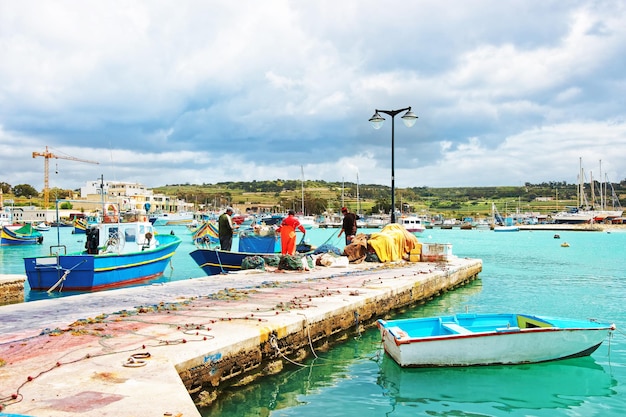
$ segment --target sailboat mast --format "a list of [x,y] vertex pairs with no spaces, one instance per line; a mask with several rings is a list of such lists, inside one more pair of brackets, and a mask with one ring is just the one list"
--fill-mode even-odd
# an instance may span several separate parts
[[341,206],[344,207],[345,207],[344,194],[345,186],[345,182],[343,176],[342,179],[342,191]]
[[304,217],[305,213],[305,209],[304,192],[304,178],[303,167],[301,164],[301,173],[302,179],[301,190],[301,194],[302,214]]
[[579,157],[579,175],[578,198],[578,208],[582,208],[583,204],[584,182],[583,172],[582,165],[582,157]]
[[601,160],[599,160],[599,165],[600,175],[599,179],[600,193],[600,210],[605,210],[606,200],[606,195],[605,197],[606,189],[606,185],[604,188],[604,193],[603,190],[603,181],[601,164]]
[[590,171],[590,181],[591,199],[591,208],[594,209],[595,209],[595,190],[592,171]]
[[357,208],[357,214],[360,214],[360,205],[359,188],[359,179],[358,170],[357,172]]

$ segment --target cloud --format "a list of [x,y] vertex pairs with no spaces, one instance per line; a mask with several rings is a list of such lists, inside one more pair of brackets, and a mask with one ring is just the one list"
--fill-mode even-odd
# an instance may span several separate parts
[[505,185],[560,180],[575,182],[579,158],[592,165],[601,159],[614,182],[625,178],[626,164],[618,157],[624,132],[623,110],[626,30],[623,25],[626,6],[607,1],[542,2],[478,0],[453,5],[434,1],[419,2],[321,1],[306,3],[272,0],[265,2],[189,1],[179,4],[157,1],[2,2],[0,17],[0,80],[0,181],[43,187],[43,161],[30,155],[48,147],[78,158],[100,161],[99,165],[57,159],[50,185],[74,189],[97,177],[140,182],[150,187],[168,184],[300,178],[302,166],[307,179],[355,181],[358,172],[360,183],[389,184],[391,160],[391,119],[379,130],[373,130],[367,121],[376,109],[412,108],[419,117],[417,124],[409,130],[397,119],[394,130],[396,185],[401,187]]

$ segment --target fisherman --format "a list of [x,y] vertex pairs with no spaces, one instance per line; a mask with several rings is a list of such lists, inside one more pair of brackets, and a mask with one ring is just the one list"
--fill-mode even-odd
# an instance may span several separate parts
[[231,251],[234,229],[232,219],[233,210],[231,207],[227,207],[224,213],[220,215],[218,221],[220,246],[221,250]]
[[294,255],[296,251],[296,229],[300,230],[304,234],[306,234],[306,230],[295,216],[295,212],[293,210],[289,210],[288,215],[281,223],[280,227],[276,230],[280,232],[281,240],[281,253],[284,255]]
[[347,207],[342,207],[341,211],[344,216],[343,219],[341,231],[339,232],[338,237],[345,233],[345,244],[348,245],[350,244],[357,233],[357,215],[353,213],[350,213]]

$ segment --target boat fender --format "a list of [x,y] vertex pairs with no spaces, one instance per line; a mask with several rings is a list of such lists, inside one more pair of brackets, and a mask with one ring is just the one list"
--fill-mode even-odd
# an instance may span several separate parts
[[150,248],[150,244],[153,236],[151,232],[147,232],[144,236],[145,238],[144,242],[142,245],[142,250],[144,250]]

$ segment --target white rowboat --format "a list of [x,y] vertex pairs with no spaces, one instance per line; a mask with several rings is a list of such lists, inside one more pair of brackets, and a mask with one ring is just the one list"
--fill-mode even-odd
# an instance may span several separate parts
[[390,321],[378,320],[378,326],[380,330],[385,351],[402,367],[424,367],[535,363],[590,355],[600,346],[603,341],[615,328],[614,324],[600,322],[593,320],[578,320],[519,314],[461,314],[446,316],[396,320]]

